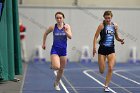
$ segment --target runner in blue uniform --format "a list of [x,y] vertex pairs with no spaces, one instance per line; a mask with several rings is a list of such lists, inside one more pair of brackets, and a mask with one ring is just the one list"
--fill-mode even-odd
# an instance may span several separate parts
[[98,51],[98,58],[99,70],[101,74],[103,74],[105,69],[105,62],[107,57],[108,63],[108,72],[106,78],[104,90],[105,92],[109,92],[109,88],[108,87],[109,83],[111,80],[113,69],[113,68],[115,64],[115,58],[116,60],[115,54],[114,41],[114,37],[115,37],[117,41],[121,42],[121,44],[124,44],[124,39],[120,39],[118,35],[118,27],[116,23],[111,22],[111,20],[113,16],[112,12],[110,11],[105,11],[103,16],[104,18],[103,24],[102,22],[100,25],[99,25],[94,37],[93,46],[93,57],[95,56],[96,50],[96,44],[98,36],[100,35],[100,39],[99,44],[100,45]]
[[65,17],[63,13],[61,12],[57,12],[55,15],[56,22],[57,22],[54,26],[50,26],[44,34],[43,39],[43,43],[42,48],[45,49],[46,47],[46,41],[47,35],[51,32],[53,32],[53,43],[52,48],[50,53],[51,57],[51,68],[55,70],[57,70],[57,74],[56,79],[54,83],[54,88],[59,91],[60,90],[59,83],[60,80],[63,74],[65,66],[67,62],[67,57],[66,59],[67,51],[67,38],[71,39],[72,38],[72,34],[71,29],[69,25],[64,23],[64,19]]

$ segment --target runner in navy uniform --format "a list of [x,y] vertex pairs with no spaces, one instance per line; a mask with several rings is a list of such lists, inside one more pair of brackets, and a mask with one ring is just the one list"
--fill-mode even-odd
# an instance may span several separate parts
[[53,43],[52,48],[50,53],[51,57],[51,64],[52,64],[51,68],[55,70],[59,70],[57,72],[56,81],[54,83],[54,87],[56,90],[60,90],[59,83],[60,80],[63,74],[64,70],[67,60],[66,56],[67,54],[67,38],[71,39],[72,38],[72,34],[71,29],[69,25],[64,23],[64,19],[65,17],[63,13],[62,12],[58,12],[55,14],[55,18],[57,22],[54,26],[50,26],[44,34],[43,41],[43,43],[42,48],[45,49],[46,47],[46,39],[47,35],[51,32],[53,32]]
[[103,74],[105,69],[105,62],[107,57],[108,63],[108,72],[106,78],[104,90],[105,92],[109,92],[108,86],[110,81],[111,81],[112,74],[114,65],[115,65],[115,58],[116,60],[115,54],[114,41],[114,37],[115,37],[117,41],[121,42],[121,44],[124,44],[124,39],[120,39],[118,35],[118,27],[116,23],[111,22],[111,20],[113,16],[112,12],[110,11],[105,11],[103,16],[105,20],[99,25],[94,37],[93,46],[93,57],[95,56],[96,50],[96,45],[97,39],[100,33],[100,37],[99,46],[100,44],[98,51],[98,61],[100,73]]

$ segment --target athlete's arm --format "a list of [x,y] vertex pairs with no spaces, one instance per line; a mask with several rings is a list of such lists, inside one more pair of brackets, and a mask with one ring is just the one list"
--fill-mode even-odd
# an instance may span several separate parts
[[118,26],[119,25],[115,24],[115,37],[117,41],[121,42],[121,44],[124,44],[124,39],[121,39],[118,34]]
[[72,37],[72,33],[70,25],[66,24],[64,26],[64,30],[68,38],[71,39]]
[[96,45],[98,37],[100,33],[104,27],[103,23],[101,23],[98,27],[94,36],[93,45],[93,58],[95,56],[96,50]]
[[54,27],[55,26],[50,26],[45,32],[43,38],[43,42],[42,47],[45,51],[46,45],[46,41],[47,35],[53,31]]

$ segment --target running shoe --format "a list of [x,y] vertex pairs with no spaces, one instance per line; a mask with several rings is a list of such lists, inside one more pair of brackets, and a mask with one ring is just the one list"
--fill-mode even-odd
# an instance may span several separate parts
[[55,83],[54,82],[54,86],[55,90],[60,91],[61,90],[59,86],[59,84]]
[[104,88],[104,92],[109,92],[110,91],[108,87],[106,85]]

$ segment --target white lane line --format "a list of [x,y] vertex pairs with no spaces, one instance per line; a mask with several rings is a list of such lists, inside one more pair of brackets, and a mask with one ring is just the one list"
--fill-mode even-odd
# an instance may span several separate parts
[[75,93],[79,93],[78,92],[73,85],[69,82],[67,78],[63,75],[63,77],[67,83],[68,83]]
[[[101,88],[102,89],[104,87],[75,87],[75,89],[92,89]],[[124,88],[135,89],[140,89],[140,87],[111,87],[109,88],[118,89]],[[70,88],[71,90],[71,87],[67,87],[68,90]]]
[[[84,71],[83,72],[83,73],[98,83],[103,86],[105,85],[98,80],[86,72],[90,71],[92,70],[86,70]],[[110,88],[108,89],[114,93],[118,93],[116,92]]]
[[73,71],[78,70],[87,70],[84,68],[68,68],[64,70],[67,71],[72,71],[75,70]]
[[25,63],[22,64],[24,64],[23,67],[23,69],[25,64],[25,69],[23,73],[22,85],[21,85],[20,89],[20,93],[24,92],[23,91],[24,84],[27,71],[28,67],[29,64]]
[[133,72],[124,71],[124,72],[129,74],[137,78],[140,78],[140,76],[132,73]]
[[119,71],[114,71],[113,73],[118,76],[125,79],[134,83],[140,85],[140,83],[134,80],[129,78],[117,73],[118,72],[123,72],[125,70],[120,71],[122,70],[117,70]]
[[[70,93],[62,81],[63,80],[60,80],[60,84],[61,84],[66,93]],[[54,74],[57,75],[57,71],[54,71]]]
[[[109,82],[111,83],[116,86],[117,86],[125,91],[129,93],[133,93],[132,92],[119,85],[115,83],[112,81]],[[91,70],[93,73],[104,79],[107,79],[101,75],[97,73],[92,70]]]

